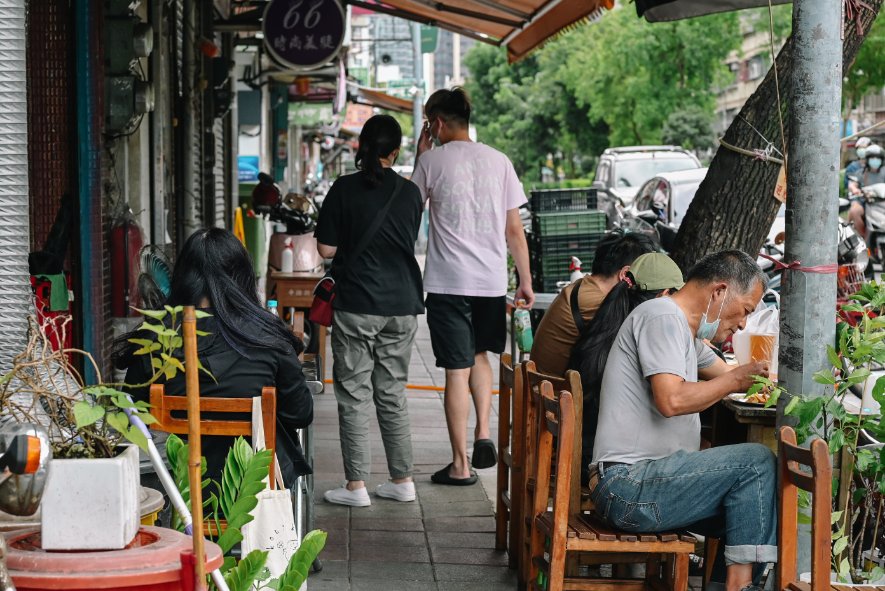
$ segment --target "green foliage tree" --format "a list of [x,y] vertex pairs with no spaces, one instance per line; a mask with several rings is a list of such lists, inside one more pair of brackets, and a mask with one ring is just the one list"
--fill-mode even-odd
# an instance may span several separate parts
[[843,93],[842,97],[843,115],[843,121],[847,121],[850,117],[851,112],[855,109],[866,94],[879,90],[885,85],[885,20],[875,19],[866,38],[855,59],[843,80]]
[[586,173],[589,166],[582,158],[587,154],[596,154],[606,146],[606,131],[604,126],[590,121],[560,77],[561,55],[545,50],[532,55],[514,65],[508,65],[505,50],[481,44],[473,48],[465,60],[471,73],[466,86],[475,106],[472,117],[480,140],[502,151],[511,158],[518,174],[526,181],[540,181],[539,171],[549,153],[562,152],[564,165],[569,176],[576,177]]
[[593,25],[578,28],[558,41],[568,55],[562,79],[592,119],[604,121],[609,129],[609,141],[615,145],[660,143],[665,121],[676,110],[693,109],[711,114],[716,103],[711,88],[722,86],[732,76],[723,63],[729,52],[738,48],[741,38],[736,13],[726,13],[668,23],[651,24],[636,18],[634,10],[623,8],[614,10]]
[[666,144],[678,145],[690,150],[699,151],[714,147],[714,138],[712,132],[712,113],[696,106],[692,106],[685,109],[681,109],[671,113],[664,123],[662,134],[662,141]]

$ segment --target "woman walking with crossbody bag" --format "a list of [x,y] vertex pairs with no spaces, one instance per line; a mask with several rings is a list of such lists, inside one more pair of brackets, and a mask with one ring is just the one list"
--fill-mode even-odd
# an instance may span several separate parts
[[328,502],[360,507],[372,504],[365,485],[371,470],[371,447],[369,439],[369,421],[373,401],[387,458],[390,480],[377,487],[376,495],[400,501],[414,501],[415,489],[412,479],[412,451],[405,388],[412,346],[417,325],[416,315],[424,312],[422,277],[413,252],[424,207],[417,186],[390,169],[399,153],[402,137],[401,127],[393,117],[376,114],[364,124],[356,157],[357,173],[340,177],[332,186],[323,203],[315,233],[320,254],[326,258],[334,257],[331,271],[335,282],[332,328],[333,382],[338,405],[340,437],[346,482],[342,487],[326,491],[323,498]]

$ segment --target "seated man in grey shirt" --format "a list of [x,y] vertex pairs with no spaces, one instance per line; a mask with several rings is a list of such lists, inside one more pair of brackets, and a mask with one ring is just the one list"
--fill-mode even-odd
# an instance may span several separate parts
[[766,278],[751,257],[739,251],[724,251],[705,257],[689,273],[685,286],[673,296],[649,301],[636,308],[624,322],[612,347],[603,376],[599,416],[590,481],[591,496],[601,517],[618,529],[641,532],[685,529],[724,537],[727,591],[753,590],[752,573],[754,563],[776,562],[776,464],[774,454],[762,444],[744,444],[700,450],[700,412],[731,393],[745,391],[752,383],[754,375],[767,375],[768,363],[754,363],[732,369],[712,353],[701,339],[720,342],[740,328],[761,299]]

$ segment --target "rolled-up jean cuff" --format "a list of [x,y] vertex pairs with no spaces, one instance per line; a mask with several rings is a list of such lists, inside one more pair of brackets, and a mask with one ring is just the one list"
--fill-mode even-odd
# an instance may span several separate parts
[[748,545],[730,546],[726,545],[724,551],[724,555],[727,567],[733,564],[768,563],[773,563],[777,562],[777,547],[772,545]]

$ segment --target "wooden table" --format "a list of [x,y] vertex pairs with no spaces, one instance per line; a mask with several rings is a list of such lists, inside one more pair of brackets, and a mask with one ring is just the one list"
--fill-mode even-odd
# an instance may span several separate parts
[[[279,309],[292,308],[303,310],[309,310],[313,300],[313,291],[318,281],[324,277],[323,273],[304,272],[286,273],[275,271],[271,273],[271,277],[276,283],[276,295]],[[315,352],[321,355],[325,355],[326,335],[326,327],[311,322],[312,330],[316,330],[317,340],[317,347]],[[311,338],[311,344],[315,340]]]
[[777,453],[777,443],[775,431],[776,417],[776,407],[765,408],[761,405],[751,405],[725,398],[712,408],[712,445],[716,446],[747,442],[756,443],[762,443]]

